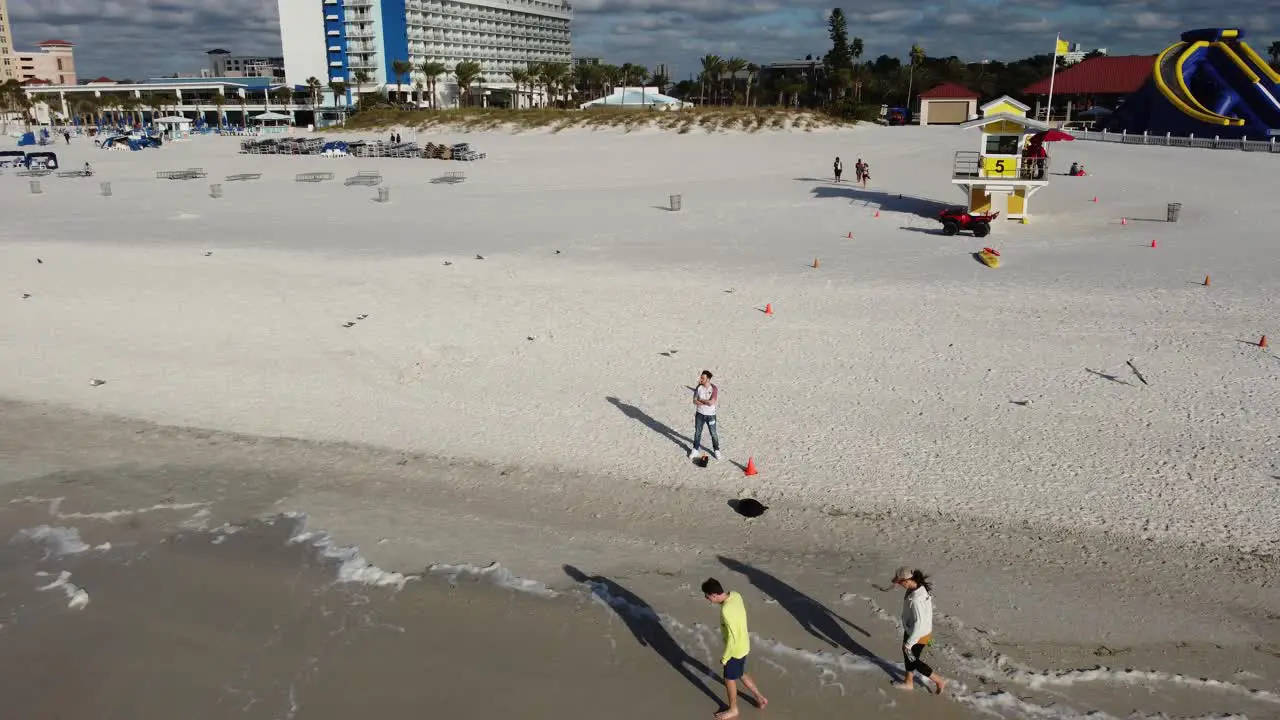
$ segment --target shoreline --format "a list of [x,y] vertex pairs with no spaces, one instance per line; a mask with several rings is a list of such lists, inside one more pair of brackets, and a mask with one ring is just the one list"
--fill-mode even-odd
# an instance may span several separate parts
[[[869,651],[893,663],[897,593],[880,592],[894,564],[917,563],[935,576],[942,640],[935,663],[974,708],[1017,698],[1040,705],[1051,687],[1072,707],[1121,713],[1127,673],[1102,669],[1117,662],[1143,672],[1141,684],[1161,686],[1161,700],[1145,709],[1259,712],[1280,698],[1280,590],[1274,568],[1231,567],[1231,558],[1154,546],[1083,544],[1069,538],[1048,546],[1012,531],[981,526],[964,530],[942,520],[915,526],[892,518],[889,525],[777,503],[757,521],[739,518],[720,497],[639,485],[617,488],[607,498],[594,494],[595,485],[544,470],[476,465],[347,444],[333,445],[179,428],[5,401],[0,406],[0,457],[5,458],[0,513],[37,513],[59,492],[59,524],[74,522],[86,544],[97,545],[99,524],[114,533],[137,519],[148,532],[178,532],[197,515],[200,527],[236,526],[289,511],[307,513],[305,530],[323,529],[335,544],[358,546],[360,555],[384,571],[437,577],[450,571],[433,565],[462,565],[463,578],[496,561],[497,579],[573,594],[565,564],[610,578],[675,620],[680,642],[696,647],[713,641],[714,617],[691,589],[708,573],[747,593],[753,630],[776,662],[802,661],[819,680],[829,669],[852,695],[870,701],[883,687],[859,660],[820,655],[828,645],[803,631],[811,608],[822,607],[871,633]],[[184,506],[186,510],[114,515],[123,509]],[[1254,585],[1223,585],[1222,577],[1248,578]],[[947,553],[929,556],[928,546],[946,545]],[[1196,685],[1203,676],[1221,685]]]

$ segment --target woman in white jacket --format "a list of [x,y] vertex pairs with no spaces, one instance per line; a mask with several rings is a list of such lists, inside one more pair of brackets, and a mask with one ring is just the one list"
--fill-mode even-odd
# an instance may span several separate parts
[[894,575],[893,583],[902,586],[906,591],[902,616],[905,680],[898,686],[909,691],[914,688],[914,676],[917,671],[935,684],[935,694],[942,694],[947,682],[927,664],[919,660],[923,651],[932,641],[932,598],[930,594],[931,586],[926,575],[920,570],[901,566]]

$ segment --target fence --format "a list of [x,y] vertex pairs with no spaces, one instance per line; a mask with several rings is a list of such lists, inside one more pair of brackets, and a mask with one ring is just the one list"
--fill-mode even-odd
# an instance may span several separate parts
[[1173,136],[1169,134],[1162,135],[1138,134],[1085,131],[1070,131],[1076,139],[1130,144],[1193,148],[1240,150],[1252,152],[1261,152],[1280,153],[1280,145],[1274,137],[1269,140],[1227,139],[1215,137],[1197,137],[1193,135],[1186,137]]

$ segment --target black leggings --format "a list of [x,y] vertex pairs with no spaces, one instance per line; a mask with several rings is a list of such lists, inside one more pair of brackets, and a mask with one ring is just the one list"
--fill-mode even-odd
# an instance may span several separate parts
[[[923,644],[915,644],[910,649],[909,653],[904,649],[904,661],[906,673],[909,675],[915,671],[925,677],[930,677],[934,674],[934,670],[926,663],[919,659],[926,646]],[[905,645],[907,638],[905,635],[903,641]]]

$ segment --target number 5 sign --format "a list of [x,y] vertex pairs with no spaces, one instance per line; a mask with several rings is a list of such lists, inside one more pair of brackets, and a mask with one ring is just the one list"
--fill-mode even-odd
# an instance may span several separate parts
[[983,162],[984,176],[989,177],[1016,177],[1018,169],[1018,159],[1014,157],[984,157]]

